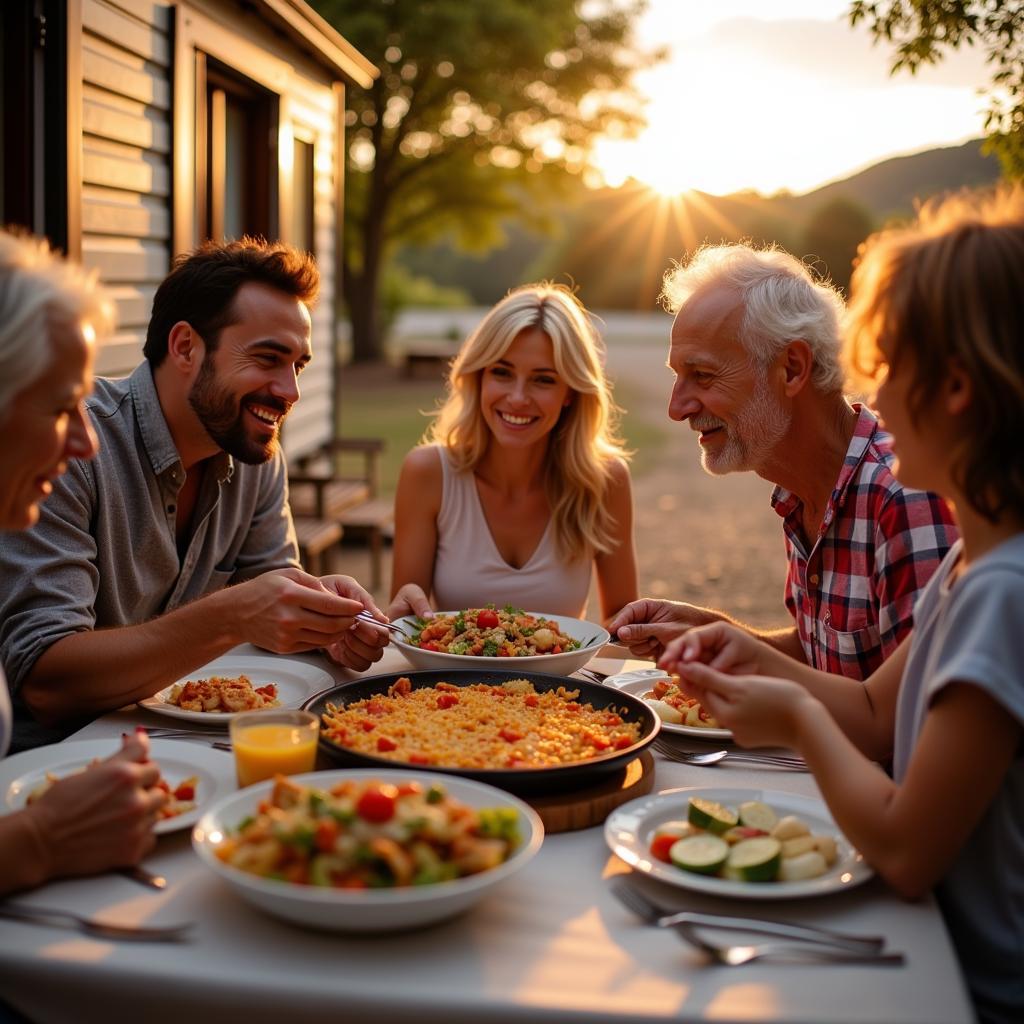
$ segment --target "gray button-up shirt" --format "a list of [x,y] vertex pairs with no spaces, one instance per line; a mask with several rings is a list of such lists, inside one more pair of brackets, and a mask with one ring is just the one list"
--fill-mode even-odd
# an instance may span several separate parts
[[[76,632],[142,623],[232,583],[249,579],[272,569],[298,565],[296,539],[287,500],[287,472],[282,453],[261,466],[238,463],[223,453],[210,460],[200,488],[187,547],[180,557],[176,540],[176,505],[186,475],[163,415],[149,364],[144,362],[126,380],[97,379],[93,396],[87,402],[101,446],[93,461],[73,460],[41,506],[39,522],[28,531],[0,533],[0,654],[15,701],[16,717],[13,750],[66,736],[77,724],[48,731],[31,719],[17,698],[17,690],[43,652],[59,639]],[[9,436],[4,443],[17,443],[16,436]]]

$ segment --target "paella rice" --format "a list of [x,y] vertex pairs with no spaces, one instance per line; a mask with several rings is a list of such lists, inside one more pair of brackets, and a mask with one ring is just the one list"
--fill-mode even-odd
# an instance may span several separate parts
[[579,691],[560,688],[538,692],[528,679],[511,680],[498,686],[482,683],[459,686],[444,682],[413,689],[408,677],[400,677],[385,694],[357,701],[341,708],[329,703],[323,717],[323,736],[356,752],[405,763],[475,769],[536,768],[582,762],[632,745],[640,740],[640,723],[626,721],[612,708],[598,708],[578,701]]

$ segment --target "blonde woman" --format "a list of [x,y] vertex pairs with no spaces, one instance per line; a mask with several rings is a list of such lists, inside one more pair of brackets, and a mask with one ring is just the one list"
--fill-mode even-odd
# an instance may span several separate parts
[[614,407],[602,366],[602,348],[586,310],[567,288],[546,283],[519,287],[497,304],[465,342],[448,375],[448,395],[423,443],[406,456],[398,483],[391,616],[507,604],[541,612],[581,617],[586,609],[592,574],[596,570],[602,617],[606,620],[638,595],[633,529],[631,483],[621,440],[614,430]]

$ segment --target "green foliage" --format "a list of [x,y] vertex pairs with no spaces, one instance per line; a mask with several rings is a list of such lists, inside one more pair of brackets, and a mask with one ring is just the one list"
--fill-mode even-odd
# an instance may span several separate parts
[[860,204],[845,198],[835,198],[816,208],[811,214],[803,233],[800,255],[815,267],[822,276],[828,278],[846,294],[849,290],[849,283],[858,246],[864,241],[874,228],[871,216]]
[[587,168],[591,145],[597,134],[632,135],[641,126],[640,101],[630,85],[631,72],[652,62],[658,55],[639,53],[630,43],[630,30],[645,0],[479,0],[313,0],[313,6],[381,71],[371,89],[349,91],[344,277],[357,357],[372,355],[381,341],[376,312],[381,268],[399,242],[422,244],[448,233],[463,247],[481,252],[503,241],[502,222],[516,216],[542,229],[549,225],[553,202],[570,179]]
[[380,298],[384,328],[389,329],[401,309],[410,306],[432,308],[460,308],[470,304],[470,297],[463,288],[440,285],[427,276],[413,274],[400,264],[392,263],[386,269],[383,275]]
[[851,25],[865,23],[875,40],[895,44],[892,73],[906,70],[913,74],[923,65],[940,63],[947,49],[957,50],[961,45],[980,45],[993,72],[987,89],[990,103],[985,125],[990,149],[999,156],[1005,175],[1010,178],[1024,179],[1024,2],[1017,0],[857,0],[851,4],[848,14]]

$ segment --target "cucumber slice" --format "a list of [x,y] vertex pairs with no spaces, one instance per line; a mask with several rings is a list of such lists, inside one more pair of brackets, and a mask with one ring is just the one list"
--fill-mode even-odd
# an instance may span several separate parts
[[726,863],[729,853],[728,844],[719,837],[707,833],[678,840],[669,850],[670,859],[678,867],[684,870],[700,874],[711,875],[717,874]]
[[767,833],[771,833],[778,822],[778,817],[771,807],[760,801],[747,801],[739,806],[739,819],[742,825],[758,828]]
[[738,817],[735,811],[716,802],[697,797],[691,797],[689,801],[688,819],[691,824],[714,833],[720,834],[737,825]]
[[731,872],[735,871],[743,880],[753,882],[765,882],[774,880],[778,875],[782,861],[781,852],[781,845],[778,840],[770,837],[757,837],[739,842],[731,848],[728,859],[728,867]]

